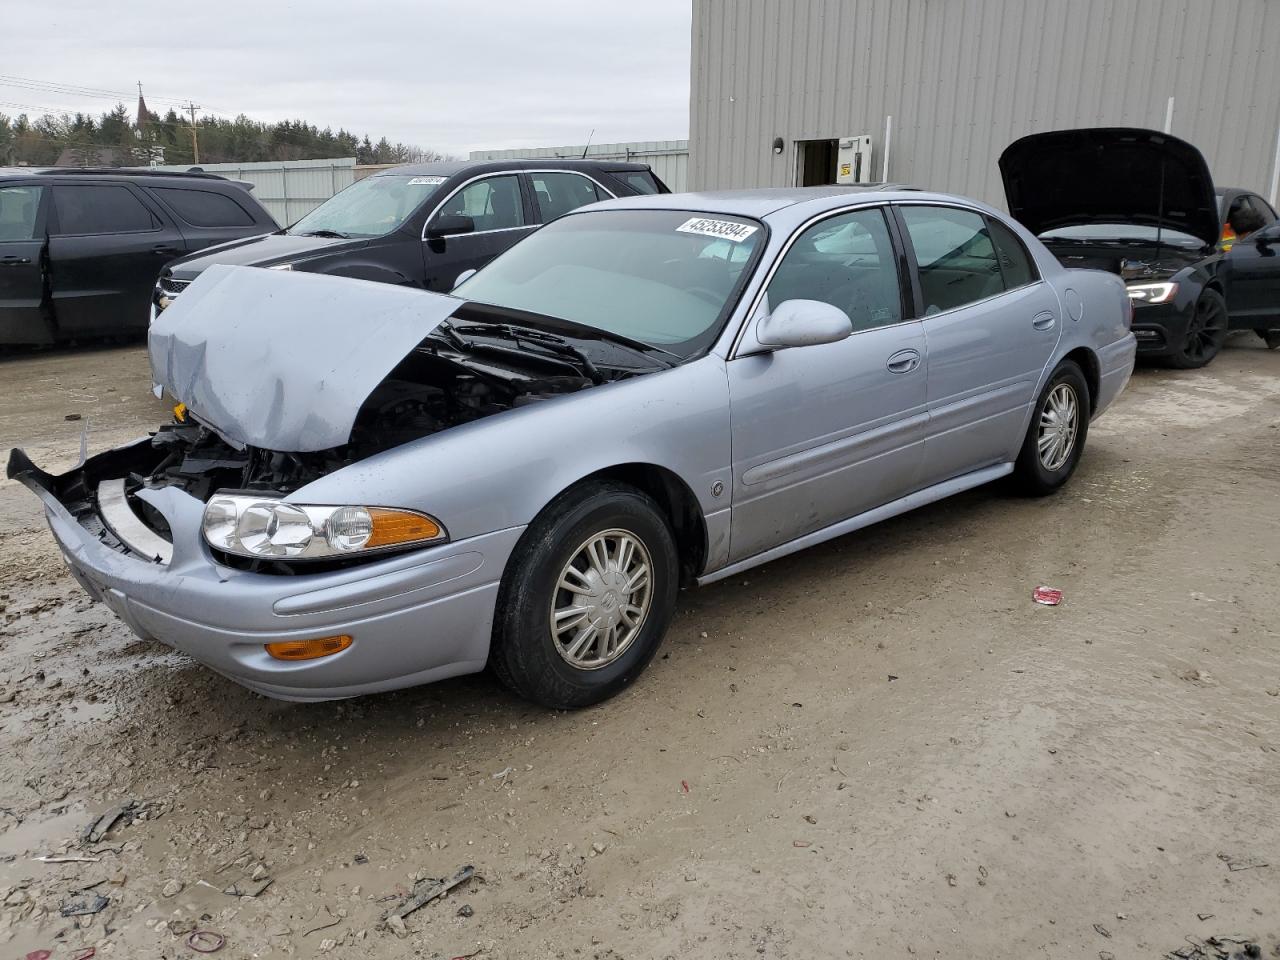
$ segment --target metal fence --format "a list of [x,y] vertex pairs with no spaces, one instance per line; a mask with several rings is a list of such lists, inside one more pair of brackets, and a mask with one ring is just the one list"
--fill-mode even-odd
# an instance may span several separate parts
[[470,160],[578,158],[585,156],[590,159],[616,160],[649,164],[655,174],[674,192],[682,192],[688,189],[688,140],[668,140],[602,144],[536,148],[472,151],[469,156]]
[[[282,226],[294,222],[355,181],[356,158],[200,164],[199,169],[233,179],[243,180],[254,184],[253,194]],[[159,169],[182,171],[193,169],[190,165],[171,165]]]

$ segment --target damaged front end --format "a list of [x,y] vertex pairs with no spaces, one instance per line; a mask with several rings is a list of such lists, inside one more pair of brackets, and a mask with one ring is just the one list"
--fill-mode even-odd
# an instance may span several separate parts
[[[218,564],[257,572],[294,574],[337,568],[366,559],[324,549],[241,550],[210,535],[210,515],[224,500],[232,511],[256,500],[279,514],[281,501],[313,481],[392,448],[522,406],[670,366],[625,343],[599,343],[595,362],[582,351],[585,342],[514,324],[512,314],[434,294],[343,279],[214,266],[156,321],[149,340],[153,370],[164,389],[180,402],[173,421],[142,441],[95,456],[58,478],[40,471],[18,450],[10,461],[10,475],[53,497],[83,529],[111,550],[154,563],[170,563],[176,536],[162,503],[195,501],[205,513],[203,537]],[[308,523],[328,535],[333,508],[358,511],[344,520],[369,527],[375,519],[367,507],[289,507],[293,512],[310,511]],[[424,529],[434,526],[438,534],[386,544],[406,549],[434,542],[444,529],[435,519],[423,516]],[[263,525],[278,525],[280,517],[266,514]]]

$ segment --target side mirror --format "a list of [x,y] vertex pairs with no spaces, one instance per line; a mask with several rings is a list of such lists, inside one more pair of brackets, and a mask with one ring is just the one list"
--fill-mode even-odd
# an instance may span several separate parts
[[438,216],[428,225],[426,233],[428,237],[436,238],[474,232],[475,228],[475,221],[470,216],[459,214],[443,214]]
[[849,316],[841,309],[823,301],[793,299],[785,301],[757,321],[755,332],[757,341],[764,347],[775,349],[833,343],[848,338],[852,333],[852,323]]
[[458,275],[453,286],[455,290],[477,273],[477,269],[473,268],[464,271]]

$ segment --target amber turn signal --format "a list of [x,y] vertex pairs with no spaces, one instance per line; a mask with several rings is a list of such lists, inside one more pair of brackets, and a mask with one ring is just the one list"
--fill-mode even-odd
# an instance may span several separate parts
[[284,661],[298,661],[322,658],[341,652],[351,646],[353,638],[346,634],[314,639],[283,641],[265,644],[266,651],[273,658]]
[[372,520],[372,533],[365,544],[366,548],[384,547],[399,544],[433,540],[439,538],[442,532],[440,526],[429,517],[416,513],[383,508],[370,508],[368,512]]

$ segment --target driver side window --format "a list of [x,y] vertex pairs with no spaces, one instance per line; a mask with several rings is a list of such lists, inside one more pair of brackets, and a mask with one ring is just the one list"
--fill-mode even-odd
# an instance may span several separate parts
[[448,199],[438,212],[436,216],[461,215],[469,216],[475,221],[475,233],[525,226],[525,219],[518,178],[512,175],[490,177],[468,184]]
[[895,324],[903,319],[900,285],[896,259],[883,211],[879,208],[857,210],[827,218],[808,228],[793,243],[771,279],[767,292],[769,306],[771,310],[787,300],[802,299],[822,301],[842,309],[850,318],[854,332]]

